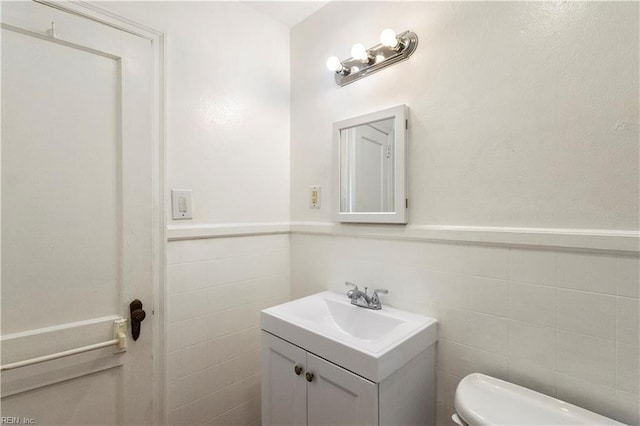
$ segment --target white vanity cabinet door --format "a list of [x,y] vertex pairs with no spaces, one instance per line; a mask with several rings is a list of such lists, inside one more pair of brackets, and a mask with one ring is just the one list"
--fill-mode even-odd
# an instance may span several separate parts
[[[305,375],[306,371],[306,351],[272,335],[262,331],[262,425],[305,425],[307,421],[307,395]],[[296,374],[295,366],[301,367],[300,374]]]
[[310,353],[307,353],[307,372],[313,374],[312,380],[307,383],[307,425],[347,425],[354,426],[378,424],[378,385]]

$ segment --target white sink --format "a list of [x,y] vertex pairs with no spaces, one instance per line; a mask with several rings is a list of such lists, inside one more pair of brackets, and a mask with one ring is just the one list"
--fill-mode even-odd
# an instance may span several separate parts
[[262,310],[261,323],[262,329],[341,366],[374,382],[380,382],[437,341],[437,323],[435,319],[383,306],[381,310],[372,310],[351,305],[349,299],[343,294],[327,291]]

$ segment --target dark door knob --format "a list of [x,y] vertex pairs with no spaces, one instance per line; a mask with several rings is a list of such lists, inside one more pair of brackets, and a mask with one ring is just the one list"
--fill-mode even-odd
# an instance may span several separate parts
[[312,382],[313,378],[314,378],[314,374],[309,372],[308,371],[305,375],[305,377],[308,382]]
[[130,315],[132,335],[133,340],[136,341],[139,336],[141,328],[141,322],[146,318],[146,312],[142,308],[142,303],[140,300],[136,299],[130,303]]
[[133,322],[134,321],[140,322],[144,320],[146,316],[146,312],[142,309],[135,309],[135,310],[131,312],[131,316]]
[[303,370],[301,366],[297,365],[294,366],[294,371],[296,375],[300,376]]

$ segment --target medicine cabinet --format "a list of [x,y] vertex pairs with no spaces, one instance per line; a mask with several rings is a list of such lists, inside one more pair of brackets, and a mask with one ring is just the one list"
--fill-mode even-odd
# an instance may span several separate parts
[[337,197],[334,212],[334,220],[338,222],[406,224],[408,203],[406,196],[407,178],[406,154],[407,148],[408,108],[404,105],[398,106],[336,122],[333,126],[334,167],[334,193]]

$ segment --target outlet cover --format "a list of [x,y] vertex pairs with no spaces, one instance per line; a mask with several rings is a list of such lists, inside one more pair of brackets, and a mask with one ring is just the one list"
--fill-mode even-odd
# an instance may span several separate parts
[[312,185],[314,186],[310,186],[310,202],[309,207],[312,209],[320,209],[321,205],[321,186],[319,185]]

